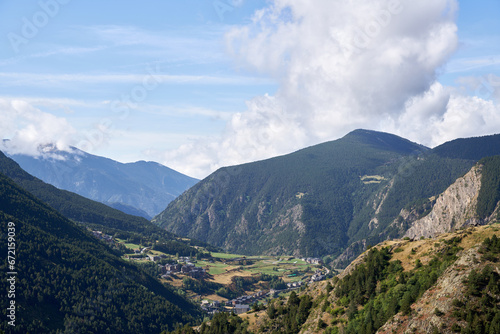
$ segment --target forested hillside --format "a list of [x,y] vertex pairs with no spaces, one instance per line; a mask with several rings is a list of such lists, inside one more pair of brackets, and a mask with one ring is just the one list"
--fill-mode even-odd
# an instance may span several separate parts
[[500,200],[500,156],[493,156],[481,160],[479,163],[482,167],[481,183],[482,185],[478,195],[477,214],[480,219],[484,219],[493,214]]
[[[417,208],[422,216],[429,212],[432,204],[429,199],[441,193],[459,177],[464,174],[481,159],[500,154],[500,135],[493,135],[455,140],[445,143],[433,149],[426,154],[422,154],[408,159],[400,174],[396,176],[394,184],[385,201],[381,211],[378,216],[380,220],[387,224],[397,216],[402,208],[410,210]],[[397,237],[402,231],[392,233],[388,232],[390,237]],[[487,187],[490,182],[483,182]]]
[[344,266],[367,245],[403,235],[406,227],[403,223],[400,228],[394,228],[393,223],[404,209],[414,212],[419,217],[425,216],[432,208],[432,198],[439,195],[459,177],[465,174],[479,159],[489,155],[500,154],[499,135],[459,140],[444,144],[431,150],[394,135],[366,130],[356,130],[341,139],[307,148],[288,155],[258,162],[220,169],[199,183],[172,202],[153,222],[176,234],[196,238],[224,248],[228,251],[246,254],[287,254],[305,256],[327,256],[331,259],[345,252],[352,254],[343,262]]
[[263,252],[269,254],[289,254],[309,256],[321,256],[329,254],[339,254],[349,243],[348,229],[355,216],[362,211],[365,202],[386,186],[398,169],[402,159],[416,152],[426,151],[426,148],[393,135],[362,130],[358,130],[339,140],[311,147],[286,156],[219,170],[186,192],[170,204],[165,211],[152,221],[177,234],[200,239],[235,253],[256,254]]
[[[201,314],[198,308],[132,264],[125,262],[105,245],[18,186],[0,172],[0,212],[2,243],[2,253],[8,256],[7,247],[15,250],[11,263],[2,260],[0,269],[3,273],[15,272],[15,293],[10,297],[2,297],[1,306],[5,311],[11,302],[15,301],[15,328],[3,320],[0,328],[9,333],[96,333],[101,332],[124,333],[157,333],[162,330],[173,329],[177,323],[194,322]],[[12,283],[3,278],[0,287],[3,291],[12,291]]]

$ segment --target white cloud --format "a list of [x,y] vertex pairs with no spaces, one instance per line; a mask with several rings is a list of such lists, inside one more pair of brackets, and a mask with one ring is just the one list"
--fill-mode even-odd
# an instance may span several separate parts
[[500,77],[490,73],[486,75],[480,76],[476,76],[462,77],[457,80],[459,84],[461,84],[463,90],[467,91],[469,95],[473,95],[486,100],[494,99],[498,103],[500,100]]
[[433,125],[436,131],[436,135],[432,144],[436,145],[449,140],[460,138],[498,133],[500,128],[500,109],[498,104],[494,104],[491,100],[487,101],[477,97],[473,96],[452,95],[446,109],[446,111],[440,120]]
[[436,82],[428,91],[409,100],[404,110],[397,119],[388,118],[381,128],[385,130],[427,145],[433,147],[453,139],[498,133],[500,126],[500,107],[492,100],[486,100],[476,96],[464,95],[459,91],[445,87]]
[[[464,89],[452,89],[437,83],[438,76],[458,46],[456,19],[457,0],[315,0],[274,0],[265,8],[256,12],[249,24],[232,28],[226,35],[228,51],[238,67],[249,71],[238,76],[208,75],[170,75],[153,71],[156,78],[163,83],[207,85],[249,85],[263,83],[262,75],[269,76],[269,81],[280,85],[275,95],[258,96],[248,102],[246,111],[238,113],[221,113],[211,109],[141,104],[140,112],[156,115],[198,115],[222,119],[228,123],[220,136],[196,138],[178,148],[159,155],[155,145],[149,145],[149,156],[189,175],[202,178],[219,167],[267,158],[339,137],[356,128],[366,128],[391,132],[430,146],[458,137],[492,133],[500,128],[499,109],[495,101],[500,97],[500,78],[491,76],[461,78]],[[225,60],[213,42],[220,31],[207,30],[201,38],[194,33],[168,34],[149,32],[134,27],[112,26],[75,27],[96,46],[87,52],[98,52],[103,48],[118,47],[121,53],[152,52],[156,55],[174,55],[180,59],[191,56],[196,64],[206,61]],[[78,143],[87,140],[84,134],[79,136],[66,120],[38,109],[78,108],[74,101],[61,101],[43,104],[39,101],[0,97],[0,135],[12,139],[11,148],[36,155],[37,145],[55,142],[61,148],[68,147],[72,138]],[[0,79],[12,86],[50,86],[65,87],[69,83],[92,84],[143,84],[148,75],[106,73],[81,74],[0,73]],[[496,58],[473,58],[456,61],[450,68],[459,71],[462,66],[470,69],[497,66]],[[172,142],[175,138],[141,134],[139,138],[114,132],[124,142]],[[108,140],[107,117],[90,134],[99,144]],[[104,104],[88,110],[100,110],[110,104]],[[99,147],[92,143],[81,149]],[[243,2],[238,0],[233,2],[235,6]]]
[[2,144],[1,150],[5,151],[11,154],[20,153],[31,155],[40,155],[39,147],[46,145],[54,145],[60,150],[68,150],[73,141],[76,133],[75,129],[64,119],[42,111],[36,108],[28,102],[20,99],[12,99],[0,98],[0,139],[9,139],[9,142]]
[[262,96],[249,102],[247,111],[233,116],[221,137],[194,142],[165,154],[165,162],[177,169],[201,177],[221,166],[261,159],[293,151],[302,147],[337,138],[356,128],[366,128],[393,132],[426,145],[434,145],[457,136],[476,135],[499,128],[496,106],[490,101],[464,96],[437,83],[438,75],[458,46],[456,19],[459,4],[454,0],[393,0],[337,1],[275,0],[266,8],[255,13],[251,24],[234,28],[227,35],[228,49],[239,66],[270,76],[279,83],[279,89],[275,96]]

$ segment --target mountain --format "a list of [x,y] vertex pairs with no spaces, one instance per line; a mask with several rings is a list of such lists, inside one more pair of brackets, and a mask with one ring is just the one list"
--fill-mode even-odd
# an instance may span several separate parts
[[499,135],[457,140],[440,146],[432,150],[394,135],[366,130],[356,130],[338,140],[310,147],[288,155],[248,164],[220,169],[200,182],[173,201],[153,221],[168,230],[179,235],[197,238],[232,252],[247,254],[281,254],[335,258],[342,255],[344,259],[338,265],[345,266],[369,245],[373,245],[387,239],[401,237],[410,226],[401,215],[405,211],[414,212],[417,219],[429,214],[435,202],[435,198],[473,167],[479,159],[485,156],[500,154]]
[[500,209],[498,205],[500,197],[500,155],[481,159],[469,172],[462,177],[458,178],[448,189],[437,197],[430,213],[421,218],[417,219],[418,216],[411,212],[403,212],[405,218],[394,224],[397,225],[397,223],[408,226],[404,235],[413,239],[425,238],[463,228],[469,226],[484,225],[496,220],[500,217]]
[[139,215],[149,219],[157,214],[167,206],[167,204],[198,181],[157,163],[141,161],[133,163],[121,163],[105,158],[89,154],[72,147],[70,152],[60,151],[51,146],[40,148],[40,156],[20,155],[8,155],[19,164],[24,170],[40,179],[61,189],[67,190],[103,203],[132,214]]
[[173,330],[178,323],[195,322],[201,315],[200,309],[150,276],[133,264],[124,261],[107,246],[20,187],[0,172],[0,224],[2,239],[2,250],[6,259],[0,263],[0,269],[6,275],[0,284],[2,291],[8,292],[0,302],[3,310],[10,308],[8,321],[1,321],[0,329],[9,333],[96,333],[100,332],[115,333],[158,333],[163,330]]
[[434,152],[440,156],[449,158],[453,158],[475,160],[477,161],[485,157],[496,155],[500,146],[500,135],[493,135],[491,136],[487,136],[456,139],[445,143],[433,149]]
[[180,235],[194,237],[221,247],[232,252],[248,254],[289,254],[307,256],[321,256],[329,254],[339,254],[349,243],[348,227],[351,222],[360,211],[360,207],[376,192],[384,189],[398,169],[403,159],[417,152],[427,152],[427,148],[391,134],[362,130],[357,130],[339,140],[310,147],[291,154],[266,160],[218,170],[170,203],[166,210],[152,220],[169,231]]
[[113,209],[101,203],[90,200],[82,196],[63,190],[59,189],[40,180],[24,171],[17,163],[0,152],[0,172],[10,178],[20,186],[59,212],[67,218],[85,225],[95,227],[106,229],[110,233],[118,231],[122,233],[136,233],[143,236],[151,236],[156,235],[156,238],[171,239],[175,238],[172,234],[162,230],[157,227],[144,218],[136,216],[128,215],[119,210]]

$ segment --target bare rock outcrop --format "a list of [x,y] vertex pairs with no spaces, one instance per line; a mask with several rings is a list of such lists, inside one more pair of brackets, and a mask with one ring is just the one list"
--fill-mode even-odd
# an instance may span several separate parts
[[481,165],[476,165],[467,174],[460,178],[438,197],[432,211],[426,216],[414,222],[411,227],[406,232],[404,236],[414,239],[422,237],[430,237],[455,230],[465,226],[476,225],[480,223],[476,216],[476,210],[478,194],[481,187]]

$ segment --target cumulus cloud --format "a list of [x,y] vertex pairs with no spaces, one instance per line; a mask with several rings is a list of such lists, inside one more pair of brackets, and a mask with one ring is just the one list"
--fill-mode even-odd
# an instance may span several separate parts
[[[434,83],[429,90],[422,94],[409,99],[402,113],[396,118],[387,118],[385,124],[381,124],[381,128],[386,131],[397,134],[415,141],[433,147],[453,139],[498,133],[500,126],[500,108],[494,99],[485,99],[486,96],[493,97],[493,93],[488,90],[491,94],[479,96],[464,94],[462,91],[445,87],[438,83]],[[469,82],[477,82],[476,89],[481,82],[470,78]]]
[[435,129],[436,135],[432,144],[436,145],[452,139],[498,133],[500,126],[500,110],[499,105],[490,100],[485,100],[475,96],[452,95],[445,112],[441,118],[432,125],[431,131]]
[[499,128],[498,107],[491,100],[500,90],[486,86],[489,99],[444,87],[438,83],[439,74],[458,47],[456,19],[458,4],[456,0],[393,0],[339,1],[275,0],[267,7],[255,13],[250,24],[233,28],[226,36],[228,49],[239,67],[270,76],[280,84],[275,96],[261,96],[249,101],[247,111],[233,115],[220,137],[197,141],[165,154],[164,162],[194,176],[202,177],[219,167],[261,159],[294,151],[302,147],[337,138],[356,128],[366,128],[392,132],[426,145],[432,146],[460,136],[483,134]]
[[49,145],[60,150],[69,150],[76,133],[75,129],[68,123],[66,119],[58,117],[52,114],[42,111],[26,101],[17,99],[8,99],[2,98],[0,101],[0,138],[9,140],[0,145],[1,150],[10,154],[16,154],[18,153],[38,156],[44,152],[41,148]]

